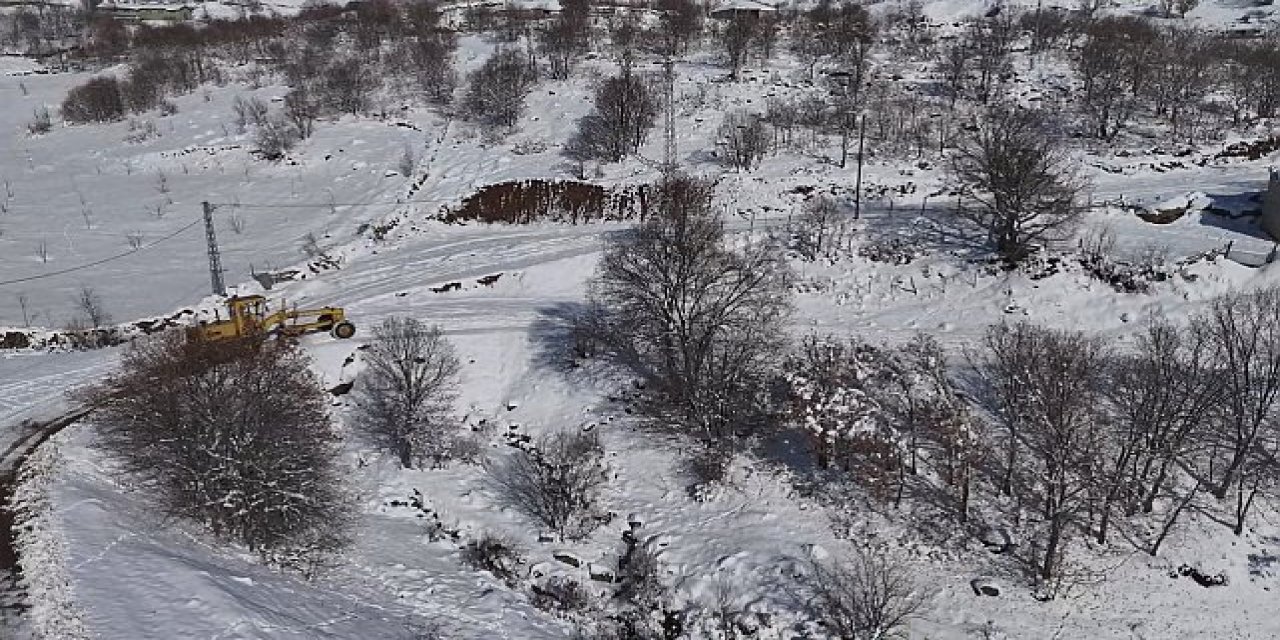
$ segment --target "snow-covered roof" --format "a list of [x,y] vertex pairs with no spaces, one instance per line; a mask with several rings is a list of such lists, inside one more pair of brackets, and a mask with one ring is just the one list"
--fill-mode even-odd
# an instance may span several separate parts
[[463,10],[484,6],[498,8],[504,8],[508,6],[523,10],[537,10],[555,12],[561,11],[560,0],[481,0],[483,1],[456,3],[446,5],[446,10]]
[[778,10],[775,5],[757,0],[722,0],[712,9],[712,13],[742,11],[764,11],[769,12]]

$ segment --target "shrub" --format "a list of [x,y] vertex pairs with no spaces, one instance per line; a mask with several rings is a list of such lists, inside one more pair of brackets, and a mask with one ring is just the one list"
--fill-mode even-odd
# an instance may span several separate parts
[[540,438],[535,448],[519,451],[505,462],[490,469],[490,474],[503,498],[511,505],[556,533],[561,538],[583,535],[591,529],[590,523],[596,509],[600,492],[608,480],[603,449],[594,433],[559,432]]
[[42,106],[35,109],[33,113],[33,120],[28,125],[28,132],[32,135],[40,135],[49,132],[52,127],[50,112],[47,107]]
[[478,570],[488,571],[508,585],[513,585],[519,578],[519,569],[525,562],[524,552],[513,542],[503,537],[490,533],[484,533],[478,539],[468,542],[462,549],[462,562]]
[[64,119],[69,122],[76,123],[105,122],[120,120],[125,114],[125,104],[119,83],[113,76],[99,76],[90,79],[83,84],[72,88],[62,103],[61,110]]
[[592,603],[592,597],[589,591],[579,582],[570,578],[556,576],[548,579],[541,585],[534,585],[532,602],[534,606],[545,611],[572,612],[582,611],[590,608]]
[[136,343],[124,356],[121,369],[87,394],[98,407],[95,417],[105,448],[124,462],[126,470],[154,487],[161,507],[171,515],[187,517],[206,526],[217,537],[235,541],[291,567],[315,566],[314,561],[342,545],[347,502],[335,460],[337,438],[327,413],[327,396],[313,377],[305,354],[291,342],[252,340],[214,342],[190,341],[180,334],[167,334]]
[[806,582],[810,595],[809,603],[815,617],[838,638],[899,638],[908,621],[918,615],[925,603],[925,598],[914,584],[905,566],[893,558],[883,549],[859,549],[848,558],[827,563],[812,562]]
[[282,159],[297,144],[299,137],[297,129],[280,114],[271,114],[258,126],[255,135],[255,142],[263,158],[274,161]]

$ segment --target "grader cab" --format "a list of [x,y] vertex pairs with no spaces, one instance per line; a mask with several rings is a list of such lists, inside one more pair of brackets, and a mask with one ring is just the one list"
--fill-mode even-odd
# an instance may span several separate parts
[[235,296],[227,300],[228,317],[192,327],[188,332],[191,337],[210,341],[225,340],[254,335],[274,334],[293,337],[305,334],[328,331],[334,338],[347,339],[355,334],[355,326],[345,318],[345,310],[339,307],[328,307],[313,309],[291,309],[284,305],[273,311],[263,295]]

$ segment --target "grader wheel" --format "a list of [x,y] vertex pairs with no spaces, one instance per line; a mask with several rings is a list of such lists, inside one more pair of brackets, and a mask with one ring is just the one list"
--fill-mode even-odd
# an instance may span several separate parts
[[343,321],[336,324],[331,331],[332,336],[339,339],[348,339],[355,335],[356,330],[355,325],[348,321]]

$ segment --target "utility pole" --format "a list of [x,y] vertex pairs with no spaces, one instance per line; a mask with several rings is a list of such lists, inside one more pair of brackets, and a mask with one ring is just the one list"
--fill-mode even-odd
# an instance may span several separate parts
[[216,295],[225,296],[226,292],[219,250],[216,238],[212,215],[214,208],[208,201],[202,203],[204,221],[206,233],[207,245],[212,292]]
[[854,220],[860,219],[860,208],[862,189],[862,173],[864,156],[865,124],[865,113],[861,115],[859,122],[859,135],[857,161],[857,168],[855,186],[855,207]]
[[665,111],[664,134],[664,157],[662,170],[666,180],[673,177],[677,169],[676,158],[677,153],[675,131],[674,60],[672,54],[667,54],[664,58],[663,64],[664,72],[664,93]]

